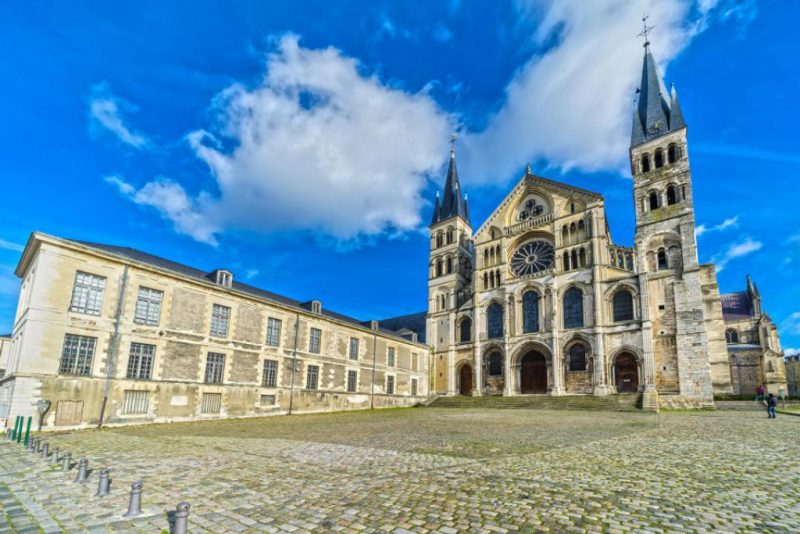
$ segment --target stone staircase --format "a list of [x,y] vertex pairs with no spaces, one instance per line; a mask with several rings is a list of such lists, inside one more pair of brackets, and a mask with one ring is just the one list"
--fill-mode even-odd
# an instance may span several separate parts
[[514,409],[561,410],[616,411],[641,411],[641,394],[618,394],[605,396],[579,395],[557,396],[514,396],[510,397],[496,396],[477,396],[473,397],[459,396],[442,396],[435,399],[428,406],[434,408],[481,408]]

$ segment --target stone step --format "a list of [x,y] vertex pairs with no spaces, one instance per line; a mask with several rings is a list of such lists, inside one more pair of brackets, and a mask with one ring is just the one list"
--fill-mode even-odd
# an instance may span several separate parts
[[596,396],[580,396],[576,395],[564,396],[514,396],[510,397],[494,396],[478,396],[474,397],[458,396],[442,396],[434,400],[429,406],[437,408],[486,408],[509,409],[560,409],[583,410],[616,411],[637,411],[641,405],[640,395],[634,394],[620,394],[600,397]]

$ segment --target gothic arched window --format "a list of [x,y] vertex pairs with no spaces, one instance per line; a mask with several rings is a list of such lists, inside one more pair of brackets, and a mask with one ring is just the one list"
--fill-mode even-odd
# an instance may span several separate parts
[[657,266],[658,270],[663,270],[668,268],[668,264],[667,257],[665,250],[663,248],[658,250],[657,255]]
[[488,273],[484,273],[483,280],[483,289],[485,290],[489,288],[488,275]]
[[613,296],[613,318],[615,322],[634,320],[633,299],[632,294],[626,290],[620,290]]
[[528,291],[523,295],[522,302],[523,330],[524,333],[535,332],[539,332],[539,294],[534,291]]
[[568,252],[565,251],[563,254],[563,269],[564,271],[568,271],[570,267],[569,266],[569,256]]
[[675,186],[671,185],[667,187],[667,205],[672,205],[677,203],[677,191]]
[[571,269],[575,269],[579,268],[578,261],[578,257],[577,250],[572,250],[571,255]]
[[658,148],[655,152],[654,158],[655,168],[660,168],[662,167],[664,163],[664,159],[663,150]]
[[649,204],[650,210],[654,210],[659,208],[659,201],[657,192],[653,191],[649,193]]
[[488,356],[487,363],[487,372],[489,376],[499,376],[503,374],[502,365],[502,355],[498,352],[493,352]]
[[487,332],[489,338],[498,338],[503,336],[503,309],[501,305],[495,302],[489,305],[487,309]]
[[470,318],[464,318],[460,324],[460,342],[467,342],[471,340],[471,331],[472,323]]
[[586,252],[584,248],[581,248],[579,252],[579,259],[580,267],[586,267]]
[[738,333],[736,330],[732,329],[728,329],[727,331],[726,329],[726,339],[727,343],[737,343],[739,342],[739,338]]
[[651,170],[649,154],[644,153],[641,157],[641,164],[642,172],[645,173],[650,171]]
[[442,266],[442,261],[440,257],[436,262],[436,276],[441,276],[443,273]]
[[677,161],[678,157],[678,150],[676,145],[674,144],[670,144],[668,148],[668,161],[669,163],[673,163]]
[[586,356],[587,352],[586,347],[582,344],[578,343],[569,348],[569,371],[586,371]]
[[437,247],[441,247],[443,244],[443,236],[441,232],[438,232],[436,236],[436,245]]
[[452,262],[452,258],[448,257],[446,260],[446,271],[448,274],[452,273],[453,264]]
[[563,299],[564,328],[578,328],[583,327],[583,294],[578,288],[572,287],[565,292]]

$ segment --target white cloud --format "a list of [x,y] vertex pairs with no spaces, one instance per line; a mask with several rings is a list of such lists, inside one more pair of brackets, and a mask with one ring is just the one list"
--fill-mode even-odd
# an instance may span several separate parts
[[696,236],[700,236],[712,232],[722,231],[729,228],[734,228],[738,227],[738,221],[739,215],[733,217],[725,219],[723,222],[709,227],[704,224],[702,224],[696,227]]
[[484,132],[464,136],[464,179],[483,183],[505,178],[528,161],[545,160],[550,164],[566,169],[575,167],[587,170],[611,169],[626,172],[634,94],[641,77],[643,51],[641,38],[637,38],[643,12],[650,15],[648,22],[656,27],[651,34],[652,50],[662,69],[704,29],[720,9],[727,8],[730,3],[722,0],[706,1],[695,7],[690,0],[518,0],[522,14],[541,20],[533,35],[536,45],[555,44],[533,57],[519,69],[506,89],[506,100]]
[[410,231],[420,226],[423,201],[420,194],[432,172],[438,180],[446,156],[451,120],[426,93],[411,94],[385,84],[375,77],[362,74],[358,62],[333,48],[314,50],[301,47],[293,34],[281,38],[275,51],[267,57],[265,77],[257,87],[231,86],[215,99],[216,128],[212,131],[196,131],[186,136],[196,155],[207,164],[216,180],[220,194],[191,196],[181,185],[167,179],[158,179],[137,190],[124,182],[121,187],[114,176],[106,179],[137,203],[154,207],[181,232],[208,243],[216,244],[216,236],[225,229],[236,228],[263,232],[278,230],[314,230],[342,242],[378,234]]
[[136,107],[112,94],[106,81],[92,86],[89,104],[90,125],[93,132],[102,128],[112,133],[122,142],[133,147],[142,149],[150,146],[150,140],[143,134],[132,130],[124,123],[123,114],[136,111]]
[[782,334],[800,335],[800,311],[791,314],[782,322],[780,328]]
[[731,260],[748,255],[761,249],[764,245],[759,241],[748,238],[744,239],[746,240],[740,242],[731,244],[721,253],[714,256],[712,260],[716,265],[716,271],[721,272]]
[[800,355],[800,349],[794,348],[785,348],[784,351],[784,355],[788,357],[796,356]]
[[18,252],[22,252],[24,249],[24,245],[5,240],[6,239],[0,239],[0,249],[3,249]]

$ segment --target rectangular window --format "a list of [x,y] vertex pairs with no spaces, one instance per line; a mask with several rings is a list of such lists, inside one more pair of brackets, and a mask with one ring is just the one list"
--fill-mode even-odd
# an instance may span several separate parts
[[205,383],[210,384],[222,384],[224,375],[225,354],[208,352],[205,373]]
[[212,304],[212,311],[210,335],[217,337],[227,337],[230,314],[231,309],[228,307],[216,304]]
[[358,338],[352,337],[350,338],[349,357],[350,360],[357,360],[359,352],[359,342]]
[[314,353],[320,353],[321,343],[321,339],[322,331],[319,329],[311,327],[310,331],[309,352]]
[[76,274],[70,308],[70,311],[94,315],[100,315],[101,311],[104,290],[107,278],[79,271]]
[[201,413],[209,414],[220,413],[221,409],[221,393],[204,393],[202,397],[201,409]]
[[276,387],[277,383],[277,376],[278,362],[274,360],[264,360],[262,383],[262,387]]
[[395,349],[394,347],[390,347],[388,348],[387,359],[387,366],[390,367],[394,367],[395,365]]
[[388,376],[387,377],[386,386],[386,390],[387,394],[394,394],[395,384],[395,377],[390,375]]
[[96,338],[70,334],[66,334],[62,354],[59,370],[60,374],[87,376],[91,375],[92,362],[96,344]]
[[273,318],[268,318],[267,334],[267,338],[266,343],[271,346],[279,346],[280,342],[281,326],[281,320]]
[[275,405],[276,401],[276,396],[274,395],[267,395],[265,394],[260,396],[260,405],[263,406],[271,406]]
[[155,349],[155,345],[136,343],[131,343],[127,373],[127,378],[132,379],[143,379],[148,380],[152,378],[152,373],[153,361]]
[[318,388],[319,370],[319,366],[313,365],[309,365],[307,371],[307,376],[306,389],[311,390],[315,390]]
[[347,378],[347,392],[355,392],[357,387],[357,371],[353,370],[349,370]]
[[150,391],[132,390],[126,390],[124,392],[123,411],[122,409],[123,414],[146,414],[148,410]]
[[417,393],[417,385],[418,383],[416,378],[412,378],[411,381],[411,395],[416,397]]
[[159,325],[161,304],[163,297],[163,292],[161,291],[144,287],[139,287],[135,311],[134,323],[151,326],[155,326]]

